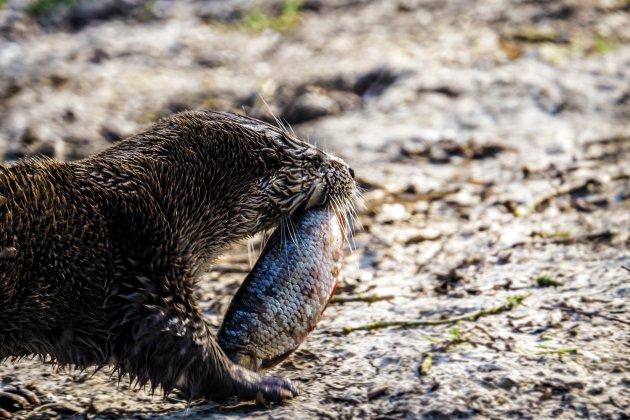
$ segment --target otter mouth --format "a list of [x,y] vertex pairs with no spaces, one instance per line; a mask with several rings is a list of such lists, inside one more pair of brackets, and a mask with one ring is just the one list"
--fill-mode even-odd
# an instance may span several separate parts
[[313,207],[320,206],[326,204],[327,200],[326,188],[324,183],[319,182],[312,185],[302,206],[298,206],[302,211]]
[[[304,199],[292,210],[290,214],[294,215],[302,213],[311,208],[325,205],[329,202],[328,198],[327,189],[324,183],[317,183],[312,186]],[[340,209],[333,208],[335,214],[345,235],[345,217]]]
[[328,202],[327,197],[327,190],[324,183],[314,183],[307,192],[294,196],[288,212],[289,215],[294,215],[299,214],[313,207],[322,206]]

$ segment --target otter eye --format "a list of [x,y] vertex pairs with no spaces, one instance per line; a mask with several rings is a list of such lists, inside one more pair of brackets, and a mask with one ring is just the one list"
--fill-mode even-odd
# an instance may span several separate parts
[[260,150],[258,154],[258,159],[263,165],[266,169],[274,169],[280,166],[280,160],[277,155],[277,154],[273,149],[269,148],[265,148]]

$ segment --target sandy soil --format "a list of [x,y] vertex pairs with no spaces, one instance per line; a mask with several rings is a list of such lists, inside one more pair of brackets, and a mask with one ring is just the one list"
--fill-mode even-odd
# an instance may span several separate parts
[[[218,108],[269,119],[261,98],[302,137],[345,158],[354,168],[366,196],[344,265],[338,298],[301,350],[274,371],[304,383],[301,397],[269,408],[248,404],[195,402],[190,406],[173,395],[165,399],[103,373],[60,371],[36,359],[0,364],[2,382],[32,387],[43,397],[44,406],[15,413],[15,417],[118,417],[387,418],[627,418],[630,411],[629,341],[630,247],[630,24],[627,1],[606,0],[510,1],[378,1],[360,0],[304,1],[296,12],[289,2],[266,2],[267,8],[245,0],[221,2],[184,1],[86,0],[47,10],[10,0],[0,8],[0,155],[6,160],[39,154],[74,160],[100,150],[162,117],[184,109]],[[246,244],[240,244],[198,282],[207,317],[218,326],[230,298],[251,266]],[[348,329],[390,320],[421,321],[418,325],[352,331]]]

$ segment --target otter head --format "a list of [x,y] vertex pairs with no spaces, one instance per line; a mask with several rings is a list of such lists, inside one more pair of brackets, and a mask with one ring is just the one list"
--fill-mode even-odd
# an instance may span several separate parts
[[341,211],[345,211],[351,205],[356,193],[356,183],[354,177],[354,172],[346,162],[336,156],[326,153],[288,133],[274,130],[266,132],[267,140],[274,148],[265,148],[258,158],[262,163],[270,169],[261,179],[260,187],[270,210],[284,216],[316,206],[331,206]]
[[223,162],[229,167],[231,179],[237,180],[242,193],[238,204],[233,206],[230,219],[234,222],[232,228],[241,235],[247,236],[276,225],[286,216],[319,205],[330,206],[342,213],[347,212],[353,205],[357,191],[353,170],[342,160],[298,139],[289,132],[254,119],[233,114],[203,111],[213,130],[221,135],[214,137],[221,142],[227,141],[232,153],[225,153],[226,159],[235,159],[233,163]]

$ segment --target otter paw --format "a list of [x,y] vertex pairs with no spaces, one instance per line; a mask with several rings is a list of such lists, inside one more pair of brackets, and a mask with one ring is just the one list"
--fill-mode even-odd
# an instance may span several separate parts
[[298,395],[300,391],[296,384],[285,378],[269,376],[262,376],[253,374],[236,383],[236,394],[240,400],[255,400],[260,404],[266,404],[270,402],[279,402],[285,399],[292,398]]
[[4,385],[0,387],[0,417],[7,418],[11,417],[11,413],[17,411],[26,409],[41,404],[40,400],[34,392],[23,387],[12,385]]

